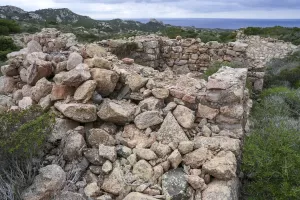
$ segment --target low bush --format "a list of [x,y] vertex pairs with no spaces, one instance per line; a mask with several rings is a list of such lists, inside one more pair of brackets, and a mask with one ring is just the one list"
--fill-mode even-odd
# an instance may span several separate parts
[[287,42],[291,42],[296,45],[299,45],[300,43],[300,28],[295,27],[293,28],[283,27],[279,26],[276,26],[272,27],[268,27],[264,28],[256,27],[249,27],[243,30],[246,35],[258,35],[266,37],[271,37],[286,41]]
[[14,51],[18,50],[19,48],[15,45],[13,40],[12,39],[12,38],[5,36],[0,36],[0,61],[5,61],[6,59],[6,55],[11,52]]
[[0,19],[0,35],[6,35],[14,33],[19,33],[21,32],[21,28],[20,28],[19,24],[12,20],[2,19]]
[[1,120],[0,129],[0,166],[1,164],[0,173],[0,197],[8,200],[21,199],[20,196],[23,190],[31,184],[34,177],[38,171],[39,165],[39,159],[42,154],[46,139],[51,131],[54,123],[54,118],[52,114],[43,112],[41,108],[37,107],[33,107],[23,111],[19,111],[0,113],[0,122]]

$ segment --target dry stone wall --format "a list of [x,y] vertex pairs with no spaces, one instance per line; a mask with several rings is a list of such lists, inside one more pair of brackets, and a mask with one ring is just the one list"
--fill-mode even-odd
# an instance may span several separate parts
[[[175,66],[182,60],[182,55],[188,55],[187,63],[179,66],[194,64],[202,67],[197,41],[189,40],[190,44],[178,51],[179,41],[170,40],[171,52],[181,55],[180,59],[169,57],[174,60],[174,65],[165,67],[160,71],[154,67],[144,66],[135,63],[128,65],[96,44],[81,45],[75,43],[71,34],[63,34],[53,29],[45,29],[40,33],[28,37],[26,48],[8,55],[9,60],[8,65],[0,67],[4,76],[0,77],[0,111],[21,110],[37,104],[46,110],[52,110],[56,115],[55,127],[48,140],[47,153],[44,157],[44,165],[34,182],[22,195],[25,200],[44,200],[56,195],[54,199],[94,199],[98,200],[123,199],[149,199],[216,200],[220,199],[235,200],[239,199],[239,167],[243,137],[249,129],[247,120],[252,104],[246,84],[248,69],[224,67],[204,81],[199,73],[179,73]],[[155,42],[142,43],[153,50],[149,55],[155,55],[160,49]],[[221,49],[208,47],[205,51],[207,55]],[[242,58],[243,53],[239,53],[236,58]],[[188,49],[195,49],[187,54]],[[232,49],[237,47],[231,44]]]
[[248,69],[249,79],[253,86],[254,90],[258,91],[262,90],[264,73],[266,65],[272,58],[282,58],[298,47],[295,45],[271,38],[264,38],[257,36],[246,36],[240,31],[236,42],[220,43],[213,41],[206,43],[201,42],[201,39],[181,39],[179,36],[178,39],[171,39],[154,35],[146,36],[137,36],[126,41],[122,40],[109,40],[101,41],[99,44],[106,47],[110,51],[114,51],[114,49],[119,47],[120,44],[131,42],[136,42],[139,48],[130,55],[138,63],[155,68],[156,69],[163,70],[169,67],[177,74],[186,74],[190,72],[204,72],[215,62],[233,62]]

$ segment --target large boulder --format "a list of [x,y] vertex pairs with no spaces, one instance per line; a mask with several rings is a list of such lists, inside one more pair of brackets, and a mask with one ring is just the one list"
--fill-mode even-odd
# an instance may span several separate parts
[[176,118],[179,124],[185,128],[189,129],[190,128],[194,125],[195,117],[194,111],[184,106],[180,105],[179,104],[173,112],[174,117]]
[[189,200],[190,196],[188,192],[187,194],[187,190],[189,186],[185,176],[186,175],[182,168],[178,168],[169,171],[162,176],[162,187],[163,193],[166,197],[166,199],[179,200]]
[[136,192],[132,192],[126,196],[123,200],[157,200],[157,199],[151,196],[148,196],[148,195]]
[[39,64],[33,63],[27,70],[27,83],[32,86],[36,84],[38,80],[39,80],[44,77],[50,77],[53,73],[52,65],[51,62],[46,62],[46,63],[42,65],[37,65]]
[[230,151],[226,152],[225,151],[221,151],[212,159],[204,164],[202,167],[203,171],[209,174],[218,179],[223,180],[228,180],[234,178],[236,175],[237,163],[235,155],[231,152]]
[[74,52],[70,54],[67,62],[67,70],[71,70],[75,68],[77,65],[81,64],[83,60],[82,56],[78,53],[76,52]]
[[182,141],[187,141],[189,140],[185,133],[176,120],[172,113],[170,111],[166,117],[160,128],[157,133],[157,139],[163,143],[166,144],[173,142],[177,142],[178,143]]
[[82,64],[79,65],[75,68],[67,72],[61,72],[58,74],[56,74],[53,80],[58,85],[64,85],[77,87],[81,84],[87,80],[91,79],[91,75],[87,66],[88,65]]
[[0,94],[8,94],[13,92],[16,86],[16,80],[15,82],[14,78],[6,76],[1,76],[0,79]]
[[136,111],[136,105],[133,104],[125,101],[116,101],[108,99],[105,99],[103,103],[101,105],[98,113],[97,113],[100,118],[105,121],[120,124],[124,124],[130,122],[132,122],[134,119],[134,115]]
[[93,80],[90,80],[83,83],[83,84],[79,86],[75,92],[74,97],[74,99],[78,101],[82,101],[86,102],[91,99],[96,88],[97,82]]
[[68,96],[72,96],[74,94],[75,88],[71,86],[63,85],[58,85],[54,84],[51,92],[51,99],[52,101],[63,100],[67,99]]
[[92,58],[98,56],[96,57],[101,57],[105,55],[106,55],[106,50],[102,47],[96,44],[89,44],[87,45],[86,45],[85,49],[85,53],[87,56],[88,57]]
[[163,118],[161,117],[159,112],[157,111],[147,111],[140,114],[135,118],[134,122],[139,129],[145,129],[152,126],[157,125],[163,122]]
[[58,109],[61,113],[67,117],[79,122],[83,123],[92,122],[97,120],[96,106],[92,104],[88,104],[72,103],[67,104],[59,102],[58,102],[54,104],[55,108]]
[[60,166],[56,165],[49,165],[45,167],[44,167],[39,170],[39,175],[36,176],[33,183],[29,188],[24,191],[22,195],[22,199],[27,200],[34,200],[51,199],[55,194],[61,190],[64,185],[66,181],[66,174]]
[[31,40],[27,45],[27,49],[28,53],[38,52],[42,52],[42,47],[37,41],[33,40]]
[[209,184],[208,185],[207,189],[205,189],[202,193],[202,200],[227,200],[238,200],[239,198],[239,182],[238,178],[235,178],[229,181],[223,181],[215,179]]
[[46,78],[43,78],[39,80],[33,88],[32,86],[31,92],[32,90],[31,97],[35,102],[39,102],[41,98],[45,97],[46,96],[51,93],[52,89],[52,83],[47,80]]
[[96,88],[97,92],[101,94],[103,96],[107,96],[113,92],[119,79],[119,75],[116,72],[109,70],[97,68],[92,68],[94,69],[91,69],[92,78],[97,82],[97,86]]

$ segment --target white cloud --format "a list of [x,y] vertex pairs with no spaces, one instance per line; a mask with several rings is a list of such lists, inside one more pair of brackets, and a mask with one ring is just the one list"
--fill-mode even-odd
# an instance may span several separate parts
[[[21,8],[27,11],[31,11],[46,8],[68,8],[74,12],[82,15],[86,15],[96,19],[129,18],[287,18],[300,18],[300,9],[294,7],[288,8],[280,6],[282,5],[279,1],[263,0],[189,0],[165,1],[161,0],[160,2],[155,0],[150,1],[142,0],[128,0],[122,1],[114,0],[113,3],[97,3],[97,0],[90,0],[86,1],[80,0],[38,0],[34,1],[22,0],[1,0],[0,5],[13,5]],[[294,5],[296,0],[288,0]],[[261,1],[263,7],[259,7]],[[103,2],[112,2],[110,1],[100,1]],[[272,7],[272,2],[275,6]]]

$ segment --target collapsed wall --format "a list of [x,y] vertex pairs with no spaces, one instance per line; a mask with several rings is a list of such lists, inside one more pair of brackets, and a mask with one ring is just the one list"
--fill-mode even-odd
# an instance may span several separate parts
[[45,29],[41,32],[26,38],[27,48],[8,55],[8,65],[2,66],[1,71],[4,76],[0,77],[0,111],[21,110],[36,104],[47,110],[49,109],[56,113],[56,125],[48,140],[47,151],[44,157],[44,166],[32,185],[23,194],[24,200],[41,199],[50,199],[52,195],[56,195],[55,199],[85,199],[89,198],[98,200],[119,199],[131,200],[136,199],[192,199],[196,200],[239,199],[239,167],[241,151],[241,145],[245,131],[249,130],[247,121],[252,102],[249,98],[249,90],[245,87],[248,72],[247,68],[237,68],[223,67],[206,81],[196,73],[179,73],[172,67],[164,67],[164,71],[159,71],[151,67],[134,64],[125,64],[96,44],[80,45],[76,43],[72,34],[63,34],[53,29]]
[[236,42],[223,43],[219,43],[215,41],[211,41],[206,43],[201,42],[201,38],[195,39],[183,39],[179,37],[176,39],[171,39],[155,35],[143,36],[139,36],[125,40],[105,40],[98,43],[106,48],[107,46],[108,51],[113,51],[121,45],[131,43],[133,42],[137,44],[137,49],[132,52],[130,57],[134,58],[137,63],[155,68],[156,69],[163,70],[169,67],[177,74],[185,74],[191,72],[204,72],[216,62],[233,62],[239,66],[248,68],[248,73],[249,79],[255,91],[260,91],[263,86],[263,78],[266,65],[272,58],[282,58],[298,47],[296,45],[271,38],[263,38],[259,36],[245,36],[242,32],[238,32],[238,37]]

